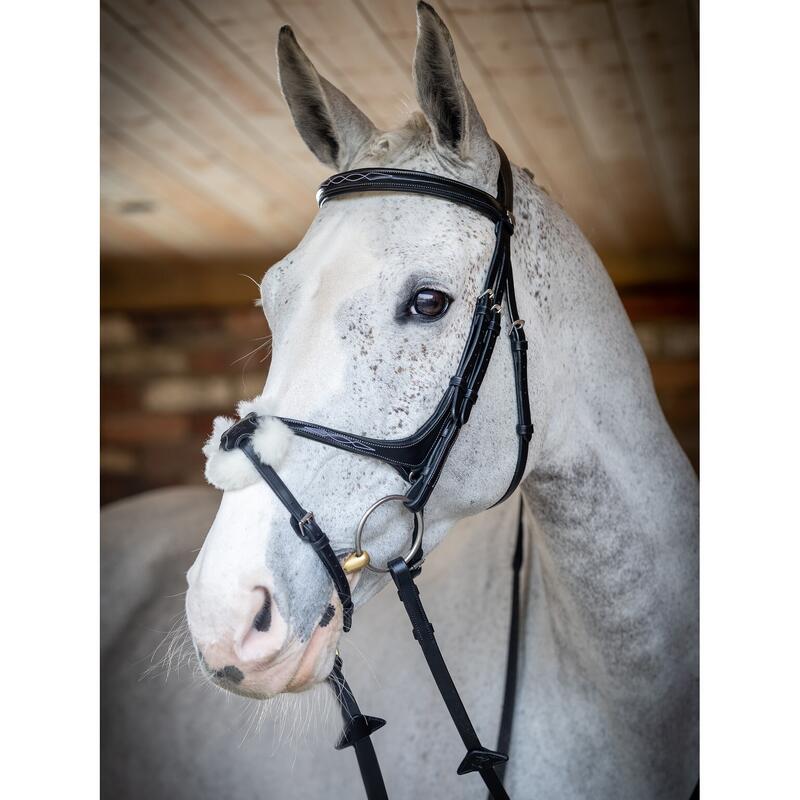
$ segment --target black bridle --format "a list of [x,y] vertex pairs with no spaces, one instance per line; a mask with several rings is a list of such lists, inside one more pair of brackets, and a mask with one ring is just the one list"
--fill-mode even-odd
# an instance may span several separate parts
[[[392,191],[430,195],[472,208],[494,222],[495,246],[481,293],[478,297],[459,365],[435,411],[413,435],[397,440],[373,439],[290,418],[279,418],[299,436],[390,464],[410,484],[405,495],[383,498],[367,510],[358,527],[355,552],[342,564],[311,513],[304,509],[271,466],[262,462],[252,446],[252,437],[261,419],[252,412],[223,433],[220,446],[223,450],[241,449],[290,514],[290,524],[298,536],[313,547],[328,572],[342,604],[344,632],[351,628],[353,604],[346,572],[368,566],[369,558],[361,547],[361,533],[366,519],[380,503],[393,499],[401,500],[414,515],[414,543],[409,555],[392,559],[385,569],[368,567],[391,574],[429,667],[468,753],[457,769],[458,774],[479,772],[493,798],[507,798],[501,779],[508,757],[516,682],[519,617],[519,577],[522,561],[522,507],[520,511],[513,569],[513,590],[505,691],[497,753],[482,746],[449,673],[424,610],[414,580],[421,570],[423,511],[439,479],[448,456],[461,428],[469,419],[501,329],[503,301],[507,310],[516,391],[518,449],[516,466],[508,488],[495,505],[507,499],[518,486],[524,473],[532,431],[527,382],[526,340],[515,297],[510,242],[514,230],[512,173],[506,154],[497,146],[500,162],[497,197],[469,185],[445,177],[410,170],[373,168],[335,174],[322,183],[316,196],[320,206],[344,194]],[[386,722],[362,714],[344,677],[338,654],[329,681],[339,700],[345,727],[336,748],[354,747],[369,800],[388,797],[370,736]]]

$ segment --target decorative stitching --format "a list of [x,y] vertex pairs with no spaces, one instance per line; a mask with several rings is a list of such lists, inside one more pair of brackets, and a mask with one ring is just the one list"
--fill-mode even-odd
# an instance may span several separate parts
[[375,449],[364,442],[353,438],[345,434],[338,432],[311,425],[304,425],[299,428],[313,434],[318,437],[349,446],[357,450],[361,450],[367,452],[375,452]]
[[319,188],[322,189],[328,186],[335,186],[344,183],[354,183],[362,180],[366,180],[370,181],[383,179],[390,180],[394,177],[391,174],[378,172],[368,172],[364,173],[354,172],[347,172],[334,175],[324,181]]
[[[374,190],[383,189],[421,193],[437,196],[475,209],[498,221],[506,220],[507,210],[496,198],[480,189],[443,176],[434,176],[409,170],[394,170],[388,171],[370,170],[368,171],[350,171],[333,175],[320,184],[317,194],[318,205],[322,205],[326,200],[345,192],[370,189]],[[364,181],[366,186],[359,187]]]

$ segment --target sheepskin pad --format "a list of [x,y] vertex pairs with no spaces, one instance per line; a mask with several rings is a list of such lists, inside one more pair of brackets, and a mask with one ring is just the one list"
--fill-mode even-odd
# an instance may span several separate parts
[[[205,477],[210,484],[221,490],[241,489],[258,481],[260,477],[253,466],[241,450],[237,449],[227,452],[220,449],[221,435],[237,421],[228,417],[221,416],[214,419],[212,433],[203,447],[203,452],[206,457]],[[270,414],[270,405],[260,396],[248,401],[242,401],[236,409],[240,419],[252,412],[256,412],[260,418],[259,426],[252,438],[253,448],[263,462],[276,469],[287,454],[293,433],[285,424]]]

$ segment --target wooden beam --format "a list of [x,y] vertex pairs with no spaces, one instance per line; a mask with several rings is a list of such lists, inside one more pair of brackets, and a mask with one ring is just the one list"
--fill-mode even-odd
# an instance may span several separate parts
[[[101,252],[107,255],[116,252],[142,255],[141,250],[153,251],[152,244],[157,241],[163,242],[163,247],[157,249],[162,254],[174,251],[181,251],[187,255],[202,249],[207,241],[208,232],[172,206],[159,186],[152,183],[140,183],[121,173],[115,165],[101,153],[100,185],[101,189],[100,203],[101,209]],[[144,235],[144,241],[137,241],[135,230]]]
[[289,237],[298,233],[296,215],[286,208],[278,192],[269,189],[269,183],[265,181],[260,186],[254,185],[240,169],[231,169],[225,160],[219,158],[216,149],[193,140],[184,134],[183,127],[162,114],[159,107],[149,103],[123,78],[119,79],[113,71],[103,70],[101,76],[101,105],[103,117],[109,121],[119,135],[158,167],[180,177],[188,185],[197,187],[225,213],[239,220],[257,234],[266,236],[265,226],[275,224],[282,235]]
[[[630,85],[649,158],[657,179],[659,188],[682,246],[691,247],[697,244],[697,176],[695,168],[689,182],[681,180],[687,166],[697,162],[699,153],[698,130],[698,65],[694,57],[691,11],[680,3],[646,2],[633,5],[610,0],[607,6],[623,58],[625,73]],[[682,151],[674,147],[675,139],[689,146]]]
[[268,267],[284,254],[273,253],[265,258],[243,258],[232,261],[224,258],[199,261],[174,256],[157,259],[106,258],[101,260],[101,311],[162,311],[174,309],[243,307],[252,304],[258,297],[258,291],[251,281],[240,274],[248,275],[258,282]]
[[[137,259],[108,257],[101,260],[101,305],[103,310],[153,310],[179,308],[220,307],[243,306],[251,303],[257,296],[254,285],[239,274],[246,274],[259,281],[269,266],[286,253],[278,251],[265,251],[264,257],[210,258],[200,261],[174,255],[161,258]],[[624,300],[638,319],[647,319],[658,313],[659,303],[663,302],[671,315],[688,316],[697,311],[697,255],[690,253],[655,253],[637,257],[609,254],[604,262]]]
[[199,186],[157,156],[110,122],[101,118],[101,153],[124,174],[135,177],[137,183],[151,187],[155,193],[160,191],[172,208],[178,209],[201,228],[209,232],[204,244],[206,250],[233,240],[241,242],[244,247],[256,248],[265,246],[269,239],[265,231],[258,231],[221,207]]
[[[160,0],[103,0],[103,10],[137,42],[139,46],[161,62],[161,70],[178,74],[191,82],[238,131],[238,137],[255,145],[276,175],[291,178],[305,174],[309,163],[297,155],[303,152],[292,135],[293,125],[278,88],[274,70],[255,73],[247,66],[224,33],[208,21],[191,3]],[[276,28],[269,43],[265,40],[264,46],[273,51]],[[268,19],[266,7],[262,12],[264,20]]]

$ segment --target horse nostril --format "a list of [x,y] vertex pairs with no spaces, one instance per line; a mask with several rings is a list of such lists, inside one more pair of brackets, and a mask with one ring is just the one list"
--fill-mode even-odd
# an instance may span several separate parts
[[263,589],[265,596],[264,602],[260,610],[253,620],[253,626],[257,632],[265,632],[270,629],[271,619],[271,597],[269,592],[267,589]]

